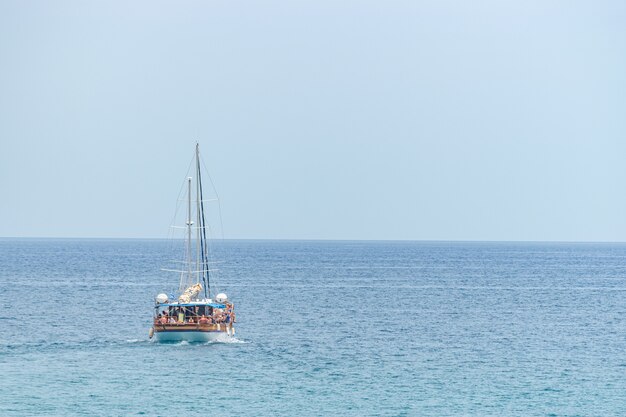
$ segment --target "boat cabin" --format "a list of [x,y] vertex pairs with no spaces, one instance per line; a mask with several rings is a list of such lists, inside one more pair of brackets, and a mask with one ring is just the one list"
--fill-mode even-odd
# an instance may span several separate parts
[[167,326],[172,325],[176,326],[192,324],[197,325],[206,325],[221,324],[232,325],[235,320],[234,306],[231,302],[220,303],[212,302],[212,300],[202,300],[188,303],[171,302],[165,303],[157,303],[155,307],[154,320],[155,325]]

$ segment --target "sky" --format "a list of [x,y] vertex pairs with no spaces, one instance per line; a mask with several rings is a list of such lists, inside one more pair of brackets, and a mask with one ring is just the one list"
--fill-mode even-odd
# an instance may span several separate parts
[[469,1],[235,0],[173,1],[0,1],[0,237],[166,237],[196,140],[220,195],[224,238],[281,239],[361,239],[554,241],[626,241],[626,1]]

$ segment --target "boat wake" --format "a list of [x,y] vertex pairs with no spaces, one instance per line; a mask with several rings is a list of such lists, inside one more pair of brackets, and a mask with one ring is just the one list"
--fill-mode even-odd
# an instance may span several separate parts
[[[200,341],[196,342],[192,341],[164,341],[158,342],[153,339],[149,342],[154,343],[161,345],[178,346],[208,346],[212,345],[233,344],[247,344],[251,342],[233,337],[226,336],[215,340],[207,341]],[[138,342],[143,342],[142,340]]]
[[83,350],[86,348],[97,348],[117,346],[139,347],[149,345],[153,343],[175,346],[197,346],[208,345],[231,344],[246,344],[251,342],[224,335],[216,340],[205,342],[192,342],[186,341],[164,342],[156,342],[153,338],[152,340],[139,338],[125,339],[118,339],[96,338],[87,340],[65,341],[52,341],[42,340],[25,342],[6,340],[0,339],[0,356],[4,353],[13,354],[27,353],[33,351],[78,350]]
[[227,338],[222,339],[224,340],[219,340],[211,341],[204,343],[205,345],[218,344],[247,344],[251,342],[247,341],[233,337],[229,337]]
[[83,350],[86,348],[100,348],[105,347],[131,345],[138,346],[149,343],[149,340],[139,339],[128,339],[124,340],[114,339],[89,339],[91,340],[63,341],[46,341],[44,340],[28,342],[15,342],[0,340],[0,354],[5,353],[26,353],[32,351],[36,351],[75,350]]

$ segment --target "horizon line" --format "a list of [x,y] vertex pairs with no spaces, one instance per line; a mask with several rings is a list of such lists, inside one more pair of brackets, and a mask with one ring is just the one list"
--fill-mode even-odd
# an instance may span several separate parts
[[[483,240],[461,239],[360,239],[338,238],[218,238],[210,240],[215,241],[313,241],[324,242],[391,242],[454,243],[574,243],[579,243],[586,244],[590,243],[605,244],[619,244],[626,243],[626,241],[596,240],[591,240],[587,241],[581,240]],[[74,237],[42,236],[0,236],[0,240],[38,239],[61,240],[165,240],[184,240],[184,238],[150,237]]]

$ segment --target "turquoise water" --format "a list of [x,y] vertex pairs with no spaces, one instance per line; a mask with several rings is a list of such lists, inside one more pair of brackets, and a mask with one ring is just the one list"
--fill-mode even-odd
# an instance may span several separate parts
[[169,259],[169,242],[154,240],[0,240],[0,282],[2,309],[0,316],[0,415],[151,415],[330,416],[595,416],[626,415],[626,244],[244,241],[226,241],[217,248],[222,270],[221,287],[237,305],[237,342],[225,344],[156,344],[148,341],[153,296],[176,286],[177,277],[158,271]]

